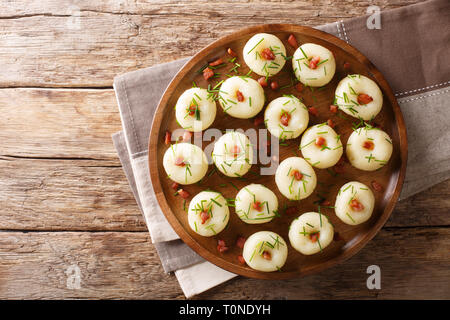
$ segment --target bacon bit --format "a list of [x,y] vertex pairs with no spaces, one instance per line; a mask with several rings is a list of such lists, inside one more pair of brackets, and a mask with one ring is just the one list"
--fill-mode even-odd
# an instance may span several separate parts
[[318,62],[319,64],[320,58],[321,57],[316,57],[318,56],[314,57],[310,60],[309,64],[309,68],[312,69],[316,69],[317,67]]
[[171,186],[172,189],[174,190],[178,190],[179,186],[179,183],[175,182],[173,182]]
[[254,118],[254,126],[258,126],[262,124],[263,122],[264,124],[264,115],[260,115]]
[[189,141],[191,139],[192,135],[192,133],[191,132],[186,130],[183,134],[183,141]]
[[239,263],[243,265],[247,264],[246,263],[245,260],[242,255],[239,255],[237,258]]
[[213,70],[212,70],[208,67],[203,70],[203,76],[205,80],[209,80],[210,78],[214,76],[214,74]]
[[298,212],[298,208],[294,206],[286,208],[285,213],[288,215],[292,215],[297,213]]
[[289,45],[296,49],[297,47],[298,49],[298,43],[294,35],[293,34],[289,34],[291,35],[289,36],[287,42],[288,40]]
[[314,116],[318,116],[318,110],[314,107],[309,107],[308,110],[309,113]]
[[209,63],[210,66],[217,66],[223,63],[223,60],[220,58],[214,61]]
[[294,178],[298,181],[302,180],[303,176],[303,174],[297,170],[293,170],[290,174],[290,176],[294,176]]
[[350,206],[353,211],[362,211],[364,208],[363,204],[358,201],[359,200],[353,199],[352,199],[350,203]]
[[291,116],[289,113],[285,112],[283,112],[280,118],[280,121],[283,126],[288,126],[289,124],[289,123]]
[[194,104],[192,104],[190,105],[188,111],[189,109],[189,115],[193,116],[194,115],[197,108]]
[[180,190],[179,188],[178,193],[183,199],[185,199],[189,198],[190,194],[188,191],[181,189]]
[[261,77],[257,80],[259,84],[263,87],[268,87],[268,83],[266,77]]
[[271,49],[269,48],[265,48],[261,53],[261,57],[266,60],[275,60],[275,55]]
[[170,144],[171,140],[171,133],[170,131],[166,131],[165,136],[165,144],[168,145]]
[[259,212],[261,212],[263,208],[261,204],[261,202],[257,201],[252,204],[252,208],[258,211]]
[[375,180],[371,182],[371,184],[374,190],[378,192],[382,192],[383,190],[383,186],[376,181]]
[[235,57],[238,55],[230,48],[228,48],[227,51],[228,54],[233,57]]
[[278,82],[273,80],[272,80],[270,84],[271,89],[274,90],[278,90],[279,86]]
[[205,211],[203,211],[200,213],[201,223],[202,224],[204,224],[210,217],[209,213]]
[[315,141],[315,144],[319,147],[324,147],[322,146],[326,145],[326,139],[322,137],[317,137]]
[[329,109],[331,113],[332,113],[336,114],[338,111],[338,106],[334,105],[330,105]]
[[345,159],[343,155],[333,168],[335,172],[336,173],[340,174],[345,172],[344,166],[345,164]]
[[364,141],[363,145],[363,149],[364,148],[368,150],[373,150],[374,148],[374,143],[371,141]]
[[350,64],[349,62],[345,62],[343,65],[344,69],[349,69],[351,65]]
[[334,241],[337,241],[344,240],[341,235],[337,232],[335,232],[333,238]]
[[270,261],[272,258],[270,252],[266,251],[265,250],[262,254],[262,257],[265,259]]
[[241,249],[243,249],[244,245],[246,241],[246,238],[241,236],[236,240],[236,246],[240,248]]
[[181,157],[177,157],[174,162],[175,165],[177,166],[184,167],[186,165],[183,158]]
[[234,158],[236,158],[239,154],[241,152],[241,148],[237,145],[234,145],[232,149],[231,150],[232,155],[233,153]]
[[218,240],[217,250],[221,253],[225,252],[226,251],[230,248],[226,247],[225,241],[221,240]]
[[331,204],[331,202],[330,201],[325,199],[325,201],[324,199],[321,203],[322,206],[330,206]]
[[360,105],[365,105],[373,101],[373,98],[367,94],[361,93],[362,94],[358,94],[357,101]]
[[238,90],[237,89],[236,94],[237,99],[239,102],[243,102],[244,100],[244,95]]
[[317,232],[310,234],[310,237],[309,235],[311,242],[313,242],[314,243],[318,241],[320,234],[320,232]]
[[295,86],[295,88],[298,92],[302,92],[304,88],[303,84],[299,82],[299,84],[298,82]]
[[332,119],[328,119],[327,121],[327,125],[331,127],[332,128],[336,127],[335,126],[334,121],[333,123]]

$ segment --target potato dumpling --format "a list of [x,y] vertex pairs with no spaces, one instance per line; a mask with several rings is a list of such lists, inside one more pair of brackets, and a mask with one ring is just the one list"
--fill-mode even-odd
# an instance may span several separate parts
[[260,184],[250,184],[241,189],[236,196],[235,201],[235,210],[240,219],[246,223],[251,224],[259,224],[269,222],[278,214],[278,200],[275,194],[268,188]]
[[248,266],[256,270],[267,272],[270,272],[280,270],[286,262],[288,251],[286,242],[284,241],[282,237],[275,233],[270,231],[262,231],[252,234],[246,241],[243,250],[243,257]]
[[287,198],[291,200],[300,200],[308,197],[314,190],[317,183],[316,173],[309,163],[302,158],[298,157],[291,157],[282,161],[277,168],[275,175],[275,181],[280,192]]
[[343,185],[340,189],[335,201],[335,211],[338,218],[345,223],[351,225],[358,225],[368,220],[371,216],[374,208],[375,198],[372,191],[365,185],[356,181],[352,181]]

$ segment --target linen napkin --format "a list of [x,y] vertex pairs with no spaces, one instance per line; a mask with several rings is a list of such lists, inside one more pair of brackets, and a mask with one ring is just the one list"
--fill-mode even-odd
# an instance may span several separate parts
[[[316,28],[332,34],[354,46],[369,58],[383,74],[393,89],[403,113],[408,131],[409,152],[406,178],[400,198],[401,200],[450,178],[450,134],[447,129],[447,121],[450,117],[449,101],[450,97],[450,68],[449,64],[450,52],[450,0],[433,0],[422,3],[382,12],[378,17],[360,17],[328,24]],[[153,115],[162,94],[172,78],[188,59],[183,59],[117,76],[114,80],[114,86],[121,116],[123,131],[113,135],[113,140],[124,170],[138,204],[143,213],[153,242],[161,259],[162,265],[166,272],[174,272],[186,297],[191,297],[230,279],[235,275],[219,268],[201,258],[183,243],[167,222],[156,201],[148,173],[147,150],[148,139]],[[379,18],[380,28],[372,21]]]

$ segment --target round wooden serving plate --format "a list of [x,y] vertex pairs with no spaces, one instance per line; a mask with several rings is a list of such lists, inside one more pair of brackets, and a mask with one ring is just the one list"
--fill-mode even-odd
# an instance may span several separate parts
[[[248,277],[264,279],[283,279],[297,277],[323,270],[343,261],[358,252],[367,242],[373,238],[389,217],[398,199],[405,176],[407,157],[407,141],[406,130],[401,111],[391,90],[383,76],[365,56],[345,42],[331,35],[312,28],[294,25],[276,24],[250,27],[221,38],[199,52],[179,71],[164,93],[155,114],[149,141],[149,164],[151,179],[158,202],[168,221],[182,240],[200,255],[212,263],[231,272]],[[207,88],[210,83],[212,88],[220,81],[227,78],[225,74],[236,74],[232,69],[235,65],[226,51],[231,47],[238,55],[236,62],[241,66],[235,71],[244,76],[249,70],[242,58],[243,47],[250,37],[261,32],[274,34],[282,40],[286,48],[288,58],[296,51],[286,42],[291,33],[295,36],[299,44],[310,42],[324,46],[335,54],[337,67],[333,80],[322,89],[305,87],[300,93],[292,85],[293,72],[290,59],[281,71],[271,79],[278,81],[280,88],[277,92],[265,87],[267,102],[284,94],[293,94],[302,99],[307,107],[314,106],[319,112],[318,116],[310,116],[309,126],[331,120],[336,124],[335,130],[340,135],[345,148],[347,140],[352,131],[352,125],[358,123],[358,119],[345,115],[340,110],[337,115],[329,112],[329,105],[333,103],[336,84],[348,74],[361,74],[369,77],[378,83],[384,95],[383,109],[371,123],[379,126],[392,137],[394,151],[390,160],[380,171],[366,172],[352,167],[348,162],[344,164],[345,172],[337,174],[333,169],[327,170],[315,169],[319,183],[312,195],[301,201],[289,201],[278,192],[273,175],[263,176],[259,175],[261,164],[253,164],[251,171],[242,178],[229,178],[216,171],[214,165],[210,165],[207,176],[199,183],[182,187],[192,195],[186,202],[171,188],[172,182],[165,173],[162,162],[163,156],[168,147],[164,142],[166,130],[173,131],[180,128],[175,119],[174,107],[179,96],[195,82],[198,87]],[[242,222],[230,206],[230,223],[220,234],[209,238],[197,235],[188,225],[186,212],[190,199],[199,192],[209,188],[220,192],[227,198],[235,198],[237,191],[234,186],[240,189],[249,183],[260,183],[273,190],[278,197],[280,216],[268,223],[252,225]],[[333,207],[339,187],[351,180],[360,181],[371,188],[376,198],[376,205],[370,220],[358,226],[350,226],[340,222],[332,208],[321,208],[321,212],[329,217],[339,236],[321,252],[311,256],[305,256],[294,250],[289,244],[288,229],[291,221],[306,211],[318,211],[318,203],[325,198]],[[288,258],[280,272],[259,272],[239,263],[237,258],[243,251],[234,244],[239,236],[248,237],[255,232],[264,230],[275,231],[288,243]],[[225,114],[217,102],[217,117],[210,128],[225,129],[244,129],[255,128],[253,119],[237,119]],[[214,71],[221,74],[217,77],[205,82],[200,70],[207,63],[221,57],[228,64]],[[288,146],[280,146],[279,162],[295,154],[302,156],[299,150],[300,137],[287,141]],[[217,251],[217,241],[223,239],[230,249],[222,254]],[[297,206],[298,214],[288,215],[282,209],[286,207]],[[380,193],[372,189],[371,181],[376,181],[384,187]],[[261,77],[252,72],[251,77],[255,79]],[[215,141],[205,141],[202,148]]]

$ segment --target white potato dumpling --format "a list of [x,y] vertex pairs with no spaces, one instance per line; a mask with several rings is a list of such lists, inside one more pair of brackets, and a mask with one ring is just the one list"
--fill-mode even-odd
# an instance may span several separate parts
[[169,178],[174,181],[180,184],[187,185],[195,183],[201,180],[206,174],[208,167],[208,160],[202,149],[195,145],[188,143],[177,143],[170,146],[165,153],[163,159],[163,166]]
[[306,130],[301,139],[300,147],[303,157],[314,167],[321,169],[332,167],[339,161],[343,153],[343,146],[339,135],[331,127],[324,123],[322,124],[315,125]]
[[375,203],[375,198],[372,191],[365,185],[356,181],[352,181],[343,185],[340,189],[336,198],[335,207],[335,212],[338,218],[345,223],[351,225],[357,225],[366,221],[371,217]]
[[359,74],[348,75],[348,76],[341,80],[337,86],[335,93],[335,103],[339,108],[341,110],[351,116],[365,120],[372,120],[380,112],[383,102],[383,96],[381,91],[377,84],[371,79]]
[[278,214],[278,200],[275,194],[268,188],[260,184],[250,184],[241,189],[236,196],[235,201],[235,210],[240,219],[246,223],[251,224],[259,224],[269,222]]
[[298,48],[294,53],[292,60],[292,65],[296,78],[305,85],[313,87],[320,87],[329,83],[335,74],[336,66],[335,59],[331,51],[324,47],[313,43],[305,43]]
[[256,116],[263,108],[265,101],[264,91],[261,85],[255,80],[249,77],[239,76],[234,76],[227,79],[221,84],[219,96],[219,102],[225,113],[226,113],[235,118],[246,119]]
[[218,192],[208,191],[203,191],[194,196],[189,205],[188,212],[188,221],[189,225],[193,231],[202,236],[208,237],[213,236],[219,233],[227,226],[229,219],[229,210],[226,199]]
[[387,133],[377,128],[365,126],[367,127],[362,127],[354,131],[350,136],[347,142],[346,151],[347,158],[354,167],[365,171],[373,171],[381,168],[388,162],[392,154],[393,150],[392,140]]
[[[252,38],[250,38],[244,47],[243,52],[244,61],[250,69],[258,75],[270,77],[278,73],[284,66],[286,59],[286,50],[281,40],[274,35],[265,33],[255,34]],[[269,53],[269,56],[265,53]]]
[[212,158],[217,169],[225,175],[231,177],[240,177],[246,174],[251,168],[253,156],[253,149],[247,136],[241,132],[234,131],[226,133],[215,142],[213,151]]
[[209,95],[206,89],[198,88],[192,88],[187,90],[179,97],[175,107],[176,118],[180,126],[188,131],[197,132],[205,130],[214,122],[216,114],[216,103]]
[[302,158],[298,157],[289,157],[281,162],[278,167],[275,174],[275,182],[280,192],[287,198],[291,200],[299,200],[304,199],[311,195],[317,184],[317,178],[314,170],[308,162]]
[[288,251],[287,244],[280,235],[270,231],[260,231],[251,235],[245,242],[243,250],[243,257],[248,266],[259,271],[270,272],[280,270],[286,262]]
[[307,212],[295,219],[291,224],[289,230],[289,239],[291,244],[294,249],[305,255],[311,255],[321,251],[333,241],[334,233],[334,229],[327,216],[317,212]]
[[309,122],[309,114],[305,105],[295,96],[284,96],[272,100],[267,106],[264,114],[265,124],[270,133],[275,136],[280,140],[291,139],[297,138],[307,127]]

